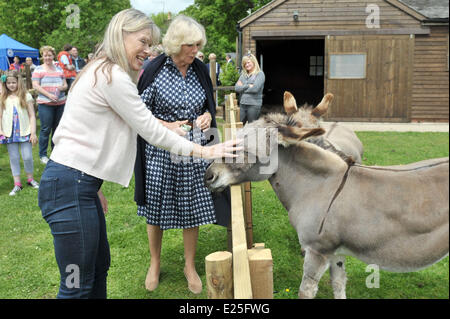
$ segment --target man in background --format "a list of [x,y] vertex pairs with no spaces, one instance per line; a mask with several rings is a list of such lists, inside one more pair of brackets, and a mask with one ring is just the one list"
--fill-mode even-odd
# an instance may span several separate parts
[[77,73],[78,74],[86,64],[86,61],[82,58],[80,58],[78,54],[78,50],[76,47],[72,47],[72,48],[70,51],[70,52],[72,59],[73,65],[75,66],[75,70]]

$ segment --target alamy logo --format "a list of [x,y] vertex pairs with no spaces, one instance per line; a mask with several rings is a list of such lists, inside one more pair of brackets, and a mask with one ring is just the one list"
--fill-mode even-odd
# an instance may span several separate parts
[[379,288],[380,286],[380,277],[379,266],[375,264],[371,264],[367,266],[365,271],[371,273],[366,278],[366,287],[370,289],[373,288]]
[[70,14],[66,19],[66,27],[70,29],[76,28],[80,28],[80,9],[77,5],[73,4],[70,4],[65,8],[67,13],[71,13]]
[[366,19],[366,27],[369,28],[380,28],[380,9],[378,5],[374,4],[368,4],[366,8],[366,13],[370,13],[369,14]]
[[68,264],[65,270],[67,274],[68,272],[69,274],[66,279],[65,283],[67,288],[71,289],[72,288],[80,288],[80,270],[78,265],[74,264]]

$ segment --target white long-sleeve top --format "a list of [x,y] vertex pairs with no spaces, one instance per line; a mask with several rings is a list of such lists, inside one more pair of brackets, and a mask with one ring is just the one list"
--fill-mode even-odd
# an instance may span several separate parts
[[193,143],[164,127],[152,114],[141,100],[136,86],[126,72],[116,65],[112,69],[112,82],[108,85],[106,76],[100,68],[97,72],[97,81],[94,87],[94,72],[101,61],[95,61],[86,71],[73,88],[68,97],[62,118],[52,140],[55,145],[50,158],[56,162],[76,169],[101,179],[117,183],[127,187],[132,177],[136,154],[136,139],[138,134],[150,144],[181,155],[189,155],[193,148]]

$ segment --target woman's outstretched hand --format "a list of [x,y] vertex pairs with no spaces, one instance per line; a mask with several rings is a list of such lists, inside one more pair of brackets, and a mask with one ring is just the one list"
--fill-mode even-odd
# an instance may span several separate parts
[[234,158],[238,156],[235,152],[243,150],[243,146],[239,145],[244,141],[241,139],[234,140],[230,140],[223,143],[213,145],[209,146],[201,146],[194,143],[193,156],[202,158],[207,159],[230,158]]

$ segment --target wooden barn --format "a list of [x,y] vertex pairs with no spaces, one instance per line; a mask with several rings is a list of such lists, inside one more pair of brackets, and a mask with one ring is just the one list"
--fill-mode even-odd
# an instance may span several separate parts
[[269,108],[281,104],[284,90],[289,90],[295,95],[299,104],[305,102],[318,103],[326,92],[331,92],[336,96],[328,116],[328,120],[343,121],[420,122],[449,122],[449,57],[448,0],[273,0],[265,6],[238,22],[238,57],[251,52],[256,55],[265,73],[264,105]]

